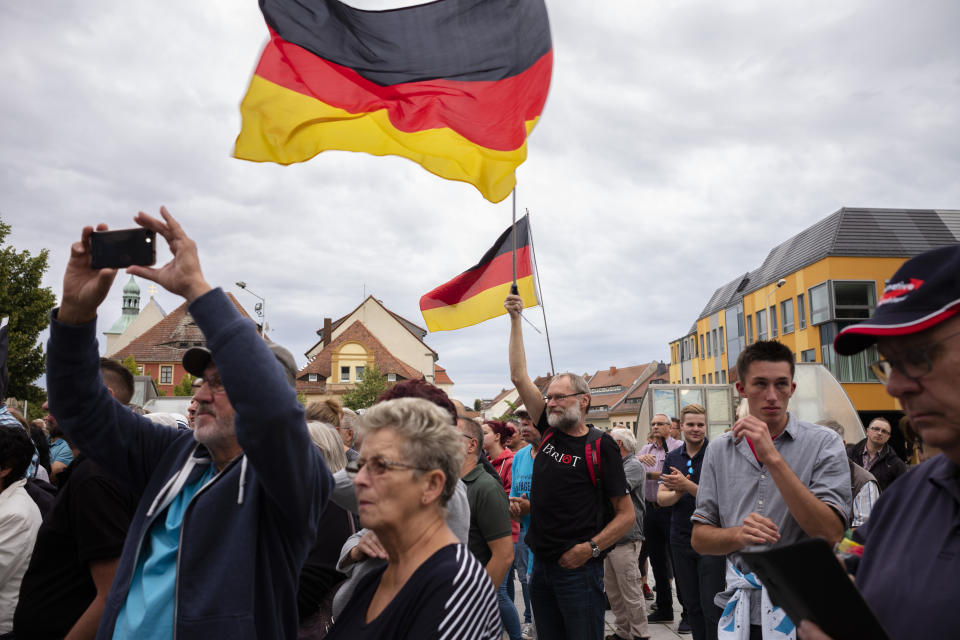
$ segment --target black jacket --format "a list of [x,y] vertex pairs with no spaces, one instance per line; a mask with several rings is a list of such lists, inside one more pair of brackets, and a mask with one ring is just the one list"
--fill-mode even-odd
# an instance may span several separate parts
[[[885,491],[892,482],[907,471],[906,463],[899,457],[888,443],[879,452],[877,460],[869,470],[877,480],[881,492]],[[850,459],[856,463],[862,465],[864,452],[867,440],[864,438],[852,448],[849,454]]]

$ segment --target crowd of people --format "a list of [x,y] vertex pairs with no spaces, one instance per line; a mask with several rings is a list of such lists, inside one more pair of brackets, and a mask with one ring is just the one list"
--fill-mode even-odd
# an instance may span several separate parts
[[[96,318],[116,271],[90,268],[88,226],[71,249],[60,306],[52,312],[47,368],[48,417],[38,425],[0,406],[0,639],[105,638],[502,639],[636,640],[649,637],[653,624],[670,624],[695,638],[828,638],[817,620],[793,620],[775,604],[743,553],[817,538],[861,549],[855,584],[891,638],[960,637],[960,622],[947,605],[955,599],[960,500],[960,404],[954,391],[960,363],[960,282],[960,247],[949,247],[910,259],[894,276],[872,318],[841,330],[834,347],[845,355],[876,345],[882,358],[873,369],[904,410],[929,459],[910,471],[889,443],[894,427],[882,417],[869,422],[864,440],[844,446],[842,425],[805,423],[787,410],[794,389],[794,353],[777,341],[756,341],[738,354],[736,387],[748,408],[728,432],[709,439],[706,408],[688,403],[676,416],[653,414],[649,428],[600,430],[587,422],[591,391],[582,375],[562,372],[539,389],[527,374],[519,295],[507,296],[509,373],[522,405],[503,420],[472,419],[440,389],[421,379],[397,383],[361,413],[342,408],[334,399],[302,407],[293,387],[297,369],[290,351],[263,339],[220,290],[205,281],[195,243],[164,208],[159,219],[140,213],[135,221],[165,239],[174,258],[161,268],[132,267],[128,270],[184,297],[207,342],[184,353],[183,368],[197,377],[186,417],[147,414],[130,406],[134,378],[121,364],[98,356]],[[604,637],[606,610],[612,611],[614,631]],[[674,619],[674,587],[681,615]]]

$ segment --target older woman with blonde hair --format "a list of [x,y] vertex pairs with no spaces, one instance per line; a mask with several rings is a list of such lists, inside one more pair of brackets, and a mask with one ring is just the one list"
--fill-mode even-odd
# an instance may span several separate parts
[[445,508],[456,487],[464,454],[463,437],[452,425],[449,414],[429,401],[417,398],[401,398],[380,403],[368,409],[359,422],[364,437],[360,458],[346,468],[354,475],[361,525],[375,532],[388,558],[387,565],[364,576],[327,637],[332,640],[401,639],[437,638],[494,640],[500,637],[501,629],[493,586],[484,569],[444,522]]

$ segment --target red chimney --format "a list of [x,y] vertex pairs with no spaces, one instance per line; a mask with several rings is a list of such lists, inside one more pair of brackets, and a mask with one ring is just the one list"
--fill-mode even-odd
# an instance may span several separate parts
[[324,348],[329,344],[331,340],[332,328],[332,318],[324,318],[323,330],[322,337],[322,342]]
[[611,366],[609,370],[609,374],[610,376],[614,376],[616,374],[617,370],[617,369],[615,366]]

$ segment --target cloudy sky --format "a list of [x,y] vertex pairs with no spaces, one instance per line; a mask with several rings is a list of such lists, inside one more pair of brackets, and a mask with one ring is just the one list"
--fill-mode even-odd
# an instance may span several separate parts
[[[843,206],[960,208],[960,4],[952,0],[871,1],[579,2],[548,0],[556,65],[549,98],[518,175],[518,208],[530,210],[556,368],[581,372],[669,358],[668,341],[686,332],[715,287],[759,265],[772,247]],[[331,151],[292,167],[247,163],[230,157],[239,126],[239,105],[267,34],[257,3],[222,0],[149,2],[0,2],[0,53],[6,78],[0,118],[0,216],[14,227],[10,241],[20,249],[52,251],[47,281],[57,294],[70,243],[84,224],[103,222],[120,229],[141,209],[154,214],[164,203],[198,242],[206,277],[236,294],[251,312],[256,299],[232,284],[241,279],[266,299],[271,338],[292,348],[302,365],[324,316],[340,317],[372,293],[390,309],[422,325],[418,297],[473,264],[510,222],[510,200],[492,206],[468,185],[441,180],[407,160]],[[505,317],[472,328],[427,336],[456,385],[454,396],[468,403],[508,385]],[[546,341],[525,326],[531,374],[549,371]],[[100,330],[108,328],[120,313],[122,275],[101,310]],[[180,302],[165,291],[156,297],[168,312]],[[542,329],[543,317],[534,309],[528,316]]]

